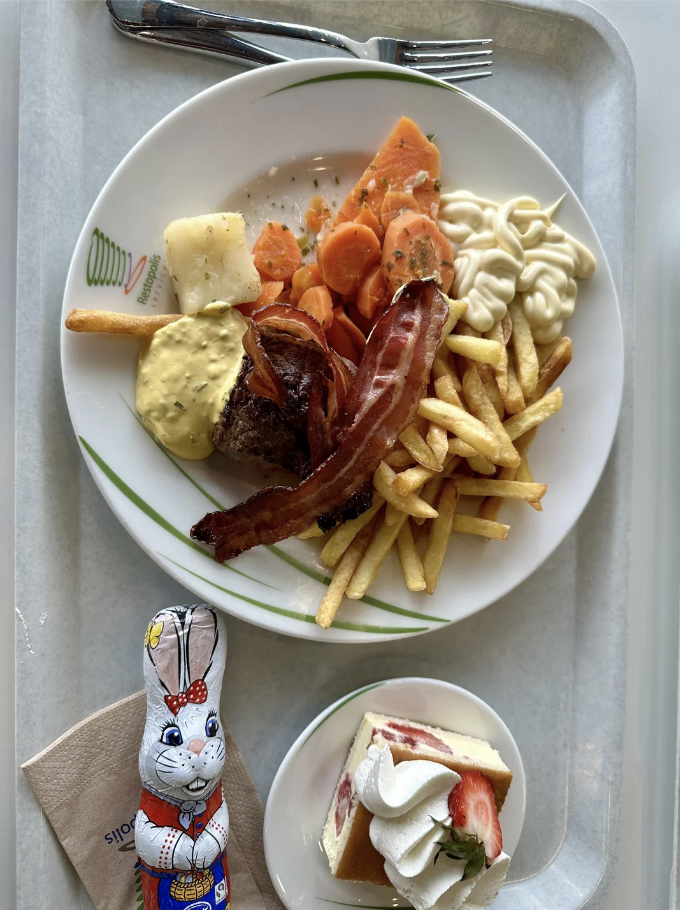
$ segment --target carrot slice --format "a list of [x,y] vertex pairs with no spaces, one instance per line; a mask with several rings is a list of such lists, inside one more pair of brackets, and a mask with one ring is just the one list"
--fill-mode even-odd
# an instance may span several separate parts
[[382,266],[378,264],[369,270],[363,279],[358,291],[357,300],[357,308],[362,315],[370,320],[376,308],[376,307],[387,302],[387,289],[383,273]]
[[338,308],[334,310],[334,322],[337,322],[346,332],[353,346],[359,355],[362,355],[367,343],[365,335],[362,332],[347,315],[344,310]]
[[253,302],[239,304],[237,309],[245,316],[249,316],[254,312],[261,308],[270,304],[283,292],[284,284],[282,281],[263,281],[261,293],[257,299]]
[[381,207],[380,218],[382,227],[386,230],[389,223],[406,210],[420,212],[435,221],[438,215],[440,194],[439,183],[428,176],[421,185],[413,187],[412,191],[403,190],[399,191],[390,190],[386,193]]
[[424,171],[434,180],[440,176],[440,154],[435,145],[423,134],[412,120],[402,117],[373,160],[343,203],[335,219],[335,224],[354,220],[362,203],[366,203],[376,217],[379,217],[385,193],[390,189],[400,191],[411,185],[418,175]]
[[311,263],[298,269],[292,276],[291,302],[296,303],[300,300],[305,291],[313,287],[320,286],[324,284],[319,267],[316,263]]
[[321,195],[314,195],[311,200],[308,208],[305,214],[305,223],[308,230],[314,233],[318,233],[330,219],[332,214],[331,209]]
[[358,290],[361,279],[368,268],[380,259],[380,244],[375,233],[368,226],[352,223],[344,223],[330,229],[323,239],[318,249],[317,260],[324,282],[341,295],[352,295]]
[[303,310],[313,316],[321,325],[326,332],[333,321],[333,305],[330,293],[326,287],[322,286],[316,286],[306,290],[299,301],[298,308]]
[[382,255],[382,265],[383,273],[388,290],[391,294],[395,293],[401,285],[415,278],[434,277],[438,285],[445,294],[449,291],[454,275],[452,250],[449,242],[432,220],[424,215],[408,211],[399,216],[389,224],[386,232]]
[[335,317],[335,310],[333,321],[326,334],[330,346],[339,354],[357,365],[359,361],[358,355],[352,343],[348,334]]
[[255,243],[253,249],[253,258],[256,269],[263,278],[276,281],[289,281],[301,263],[301,253],[294,235],[286,226],[274,221],[266,224],[260,236]]
[[355,223],[362,224],[372,229],[380,241],[384,233],[384,230],[380,222],[370,209],[368,205],[362,203],[359,213],[354,220]]

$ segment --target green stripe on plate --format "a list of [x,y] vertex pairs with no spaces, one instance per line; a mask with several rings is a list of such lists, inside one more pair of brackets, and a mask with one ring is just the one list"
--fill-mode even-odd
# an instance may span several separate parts
[[[268,604],[230,590],[198,574],[176,562],[163,554],[159,554],[165,559],[189,574],[225,593],[270,612],[310,624],[315,624],[315,617],[300,613]],[[331,627],[349,631],[356,631],[374,634],[401,634],[427,631],[429,627],[389,627],[339,621],[335,620]]]
[[[79,440],[94,462],[111,482],[138,508],[161,527],[176,538],[194,550],[212,561],[213,556],[173,526],[146,502],[120,478],[82,436],[78,436]],[[252,581],[262,584],[265,584],[229,565],[222,565],[226,569]]]
[[355,698],[364,693],[378,687],[385,685],[383,681],[377,683],[369,684],[351,694],[337,704],[334,709],[327,714],[310,732],[302,745],[304,746],[309,740],[331,716]]
[[263,97],[269,97],[287,90],[307,85],[336,81],[357,80],[376,80],[399,81],[426,85],[432,87],[462,94],[461,90],[447,84],[410,72],[377,71],[371,70],[360,70],[340,73],[330,74],[309,79],[294,83],[269,93]]

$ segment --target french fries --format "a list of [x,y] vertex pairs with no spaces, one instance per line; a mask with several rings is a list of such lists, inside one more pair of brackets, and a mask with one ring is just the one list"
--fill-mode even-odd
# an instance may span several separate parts
[[377,518],[376,515],[356,536],[343,555],[333,576],[327,591],[319,606],[315,619],[317,624],[322,628],[326,629],[330,627],[349,583],[370,541]]
[[461,355],[473,360],[487,363],[495,367],[500,362],[503,348],[500,342],[482,338],[476,338],[465,335],[451,334],[446,339],[446,344],[449,349],[456,354]]
[[468,477],[458,474],[454,474],[451,479],[456,481],[461,495],[478,496],[497,496],[528,501],[539,501],[548,489],[544,484],[536,483],[526,483],[515,481],[475,478]]
[[435,454],[426,441],[413,426],[409,426],[399,437],[399,440],[404,447],[415,459],[419,464],[432,470],[437,471],[441,469],[441,463],[437,455]]
[[324,532],[319,527],[317,522],[315,521],[300,533],[297,535],[299,539],[309,539],[317,537],[324,536]]
[[449,299],[449,314],[442,329],[441,340],[442,345],[450,333],[451,333],[458,322],[467,309],[467,304],[462,301]]
[[418,413],[429,420],[442,426],[476,449],[478,453],[485,455],[495,463],[500,454],[500,445],[497,438],[489,428],[479,420],[461,408],[438,399],[425,398],[420,401]]
[[463,514],[457,513],[453,516],[452,531],[480,536],[490,539],[501,540],[506,540],[510,529],[509,525],[499,523],[495,521]]
[[416,548],[410,524],[407,520],[403,525],[397,537],[397,550],[402,571],[408,590],[413,591],[420,591],[425,590],[426,586],[423,570],[423,564]]
[[[522,458],[516,474],[516,480],[527,483],[534,483],[533,478],[531,470],[530,470],[526,453],[522,457]],[[528,504],[538,511],[542,511],[542,504],[538,501],[528,501]]]
[[383,461],[375,472],[373,478],[374,487],[383,498],[402,512],[416,517],[433,518],[437,516],[436,510],[422,500],[413,492],[403,496],[393,488],[393,483],[397,476],[392,468]]
[[400,523],[390,526],[384,523],[378,525],[375,533],[369,545],[356,568],[352,577],[345,591],[345,595],[351,599],[361,599],[375,579],[384,560],[408,518],[407,513],[401,513]]
[[[492,520],[496,519],[503,503],[503,497],[492,496],[485,499],[480,506],[479,513],[479,517],[483,519]],[[517,439],[515,444],[515,448],[521,458],[524,458],[537,432],[537,427],[535,427]],[[498,479],[503,480],[507,480],[522,479],[516,477],[519,466],[515,467],[503,467],[498,473]],[[538,505],[540,508],[540,503],[536,504],[531,505]]]
[[410,452],[405,449],[402,448],[393,450],[385,457],[384,462],[394,468],[402,468],[410,466],[417,463],[417,461]]
[[572,357],[572,347],[571,340],[567,337],[563,337],[555,347],[549,356],[540,367],[536,389],[527,399],[527,404],[532,404],[545,396],[571,361]]
[[[495,367],[495,376],[500,395],[503,399],[507,393],[507,369],[508,359],[507,346],[508,338],[505,337],[504,324],[501,319],[484,335],[488,339],[496,342],[501,345],[501,354],[498,362]],[[509,328],[511,332],[511,324]]]
[[505,411],[509,414],[515,414],[524,410],[526,406],[525,399],[516,374],[514,356],[512,350],[508,350],[507,379],[507,391],[503,397],[504,401]]
[[159,329],[182,318],[181,314],[132,315],[123,313],[106,311],[74,309],[68,313],[65,322],[65,327],[71,331],[85,333],[108,333],[141,336],[151,336]]
[[460,391],[462,387],[455,368],[448,356],[447,349],[442,354],[436,356],[433,363],[432,374],[436,380],[445,377],[449,379],[455,391]]
[[503,425],[508,436],[513,440],[524,434],[560,410],[563,402],[563,395],[559,387],[528,407],[523,411],[510,417]]
[[448,453],[448,435],[446,429],[432,422],[428,429],[426,440],[428,445],[434,454],[440,468],[443,467],[444,462]]
[[438,503],[438,514],[433,524],[426,552],[423,561],[423,571],[425,582],[425,589],[428,594],[434,593],[442,566],[451,532],[454,515],[459,496],[459,486],[454,478],[445,482]]
[[476,364],[469,362],[463,377],[463,393],[471,412],[491,430],[498,442],[500,450],[498,456],[494,459],[495,463],[504,466],[517,467],[520,462],[520,458],[500,420],[497,412],[490,400],[480,377]]
[[384,499],[379,495],[374,493],[371,507],[355,519],[346,522],[337,529],[321,551],[320,557],[323,564],[329,568],[334,568],[356,535],[373,519],[384,503]]
[[515,357],[515,369],[521,390],[525,398],[535,390],[538,377],[538,361],[530,325],[524,313],[521,299],[516,297],[510,304],[508,309],[512,319],[512,341]]

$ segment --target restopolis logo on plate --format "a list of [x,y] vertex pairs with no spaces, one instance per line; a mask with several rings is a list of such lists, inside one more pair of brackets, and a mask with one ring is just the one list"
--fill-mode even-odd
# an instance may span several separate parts
[[95,227],[92,234],[86,266],[86,278],[88,286],[122,287],[125,295],[130,294],[144,274],[148,263],[148,272],[136,301],[145,305],[152,293],[161,265],[162,257],[157,254],[150,257],[142,255],[133,266],[133,255],[117,244],[99,229]]

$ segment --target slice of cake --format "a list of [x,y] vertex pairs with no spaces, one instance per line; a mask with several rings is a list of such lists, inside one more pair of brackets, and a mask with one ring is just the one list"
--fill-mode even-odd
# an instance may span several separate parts
[[381,748],[389,748],[395,765],[405,761],[423,759],[440,763],[458,773],[474,770],[482,772],[491,782],[498,812],[502,807],[512,780],[512,773],[504,763],[498,752],[485,741],[402,718],[387,716],[369,712],[364,715],[351,747],[335,791],[323,833],[323,845],[329,860],[331,871],[336,878],[352,881],[363,881],[392,886],[384,868],[384,859],[372,845],[369,835],[372,813],[356,798],[355,771],[365,757],[372,743]]

